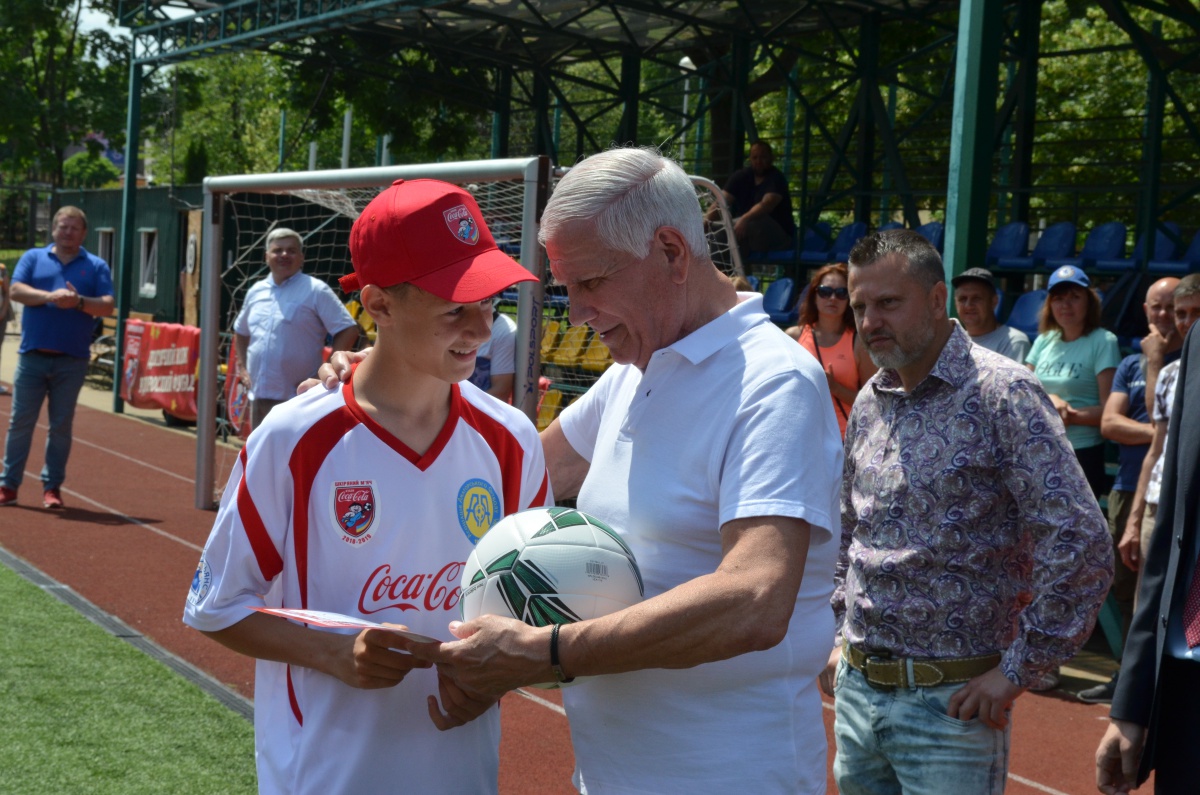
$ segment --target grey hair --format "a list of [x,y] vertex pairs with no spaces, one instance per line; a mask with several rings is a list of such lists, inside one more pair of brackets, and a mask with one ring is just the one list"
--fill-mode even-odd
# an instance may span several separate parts
[[1193,295],[1200,294],[1200,273],[1192,273],[1183,277],[1173,291],[1173,298],[1177,299],[1187,297]]
[[902,255],[906,260],[908,273],[930,288],[946,280],[942,260],[936,248],[924,237],[913,230],[903,229],[894,229],[874,233],[860,240],[852,249],[848,258],[850,267],[866,267],[879,260],[894,254]]
[[277,227],[267,234],[264,247],[269,250],[272,244],[277,240],[290,238],[296,240],[299,247],[303,252],[303,240],[298,232],[289,228],[283,227]]
[[656,230],[664,226],[679,229],[692,256],[710,258],[699,202],[691,180],[680,166],[651,147],[639,148],[629,147],[613,149],[590,156],[572,168],[560,181],[545,208],[538,238],[543,245],[574,221],[585,221],[592,226],[600,243],[610,251],[625,253],[640,259],[647,256]]

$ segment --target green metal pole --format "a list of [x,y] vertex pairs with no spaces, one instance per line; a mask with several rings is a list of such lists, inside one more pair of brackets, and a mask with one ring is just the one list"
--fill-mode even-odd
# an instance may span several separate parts
[[[1165,108],[1165,77],[1158,62],[1147,60],[1148,80],[1143,152],[1142,189],[1138,210],[1137,237],[1146,241],[1140,268],[1144,274],[1152,255],[1158,212],[1159,186],[1162,159],[1163,119]],[[1161,36],[1161,22],[1156,20],[1152,26],[1155,37]]]
[[785,122],[785,139],[782,170],[785,176],[790,176],[793,144],[795,110],[796,106],[796,95],[794,87],[798,79],[798,66],[793,66],[790,72],[786,101]]
[[991,181],[991,163],[999,64],[999,37],[995,32],[1000,29],[1002,0],[963,0],[960,7],[947,196],[947,215],[944,265],[947,281],[957,274],[982,261],[985,254]]
[[491,158],[508,158],[508,147],[511,110],[511,89],[512,73],[510,68],[502,67],[496,71],[495,107],[493,111],[492,120]]
[[280,118],[278,153],[278,161],[277,172],[283,172],[286,147],[286,123],[287,113],[286,108],[281,109]]
[[142,81],[142,67],[131,52],[131,58],[127,113],[125,164],[125,178],[122,193],[122,232],[119,244],[119,266],[115,271],[117,330],[114,349],[113,384],[113,413],[123,413],[124,403],[120,395],[123,364],[123,329],[130,307],[135,266],[134,257],[137,225],[136,220],[136,198],[138,155],[140,144],[140,92]]

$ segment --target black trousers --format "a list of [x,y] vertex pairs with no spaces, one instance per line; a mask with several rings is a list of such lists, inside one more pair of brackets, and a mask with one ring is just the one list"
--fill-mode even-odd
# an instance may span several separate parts
[[1160,714],[1155,748],[1154,769],[1156,795],[1196,795],[1200,790],[1200,662],[1175,659],[1169,656],[1163,658],[1160,680]]

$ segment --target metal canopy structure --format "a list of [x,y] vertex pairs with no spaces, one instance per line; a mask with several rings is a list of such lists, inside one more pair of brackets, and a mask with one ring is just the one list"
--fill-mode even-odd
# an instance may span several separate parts
[[[1046,51],[1041,42],[1043,0],[471,0],[399,2],[394,0],[117,0],[119,21],[134,34],[128,131],[131,150],[137,149],[140,83],[144,69],[230,52],[261,49],[283,57],[310,57],[341,36],[371,41],[387,51],[420,50],[435,62],[436,74],[419,73],[423,88],[493,113],[493,157],[543,154],[564,165],[616,143],[658,144],[671,151],[693,172],[722,176],[741,164],[748,139],[770,136],[792,185],[803,224],[813,224],[824,213],[872,224],[894,218],[915,227],[932,210],[947,220],[946,266],[951,275],[981,261],[989,227],[1013,218],[1031,221],[1031,203],[1045,188],[1037,179],[1038,72],[1045,59],[1072,56]],[[1103,0],[1099,5],[1128,37],[1122,48],[1140,54],[1147,76],[1141,162],[1116,201],[1136,218],[1137,234],[1187,210],[1200,188],[1200,9],[1186,0]],[[416,82],[402,61],[331,61],[330,67]],[[762,130],[755,111],[768,96],[786,100],[782,129]],[[672,138],[650,141],[646,125],[649,118],[679,119]],[[126,178],[125,242],[133,239],[134,178]],[[1037,209],[1044,214],[1067,213],[1066,200]],[[1165,118],[1178,120],[1175,138],[1163,138]],[[125,244],[121,261],[124,273],[132,269],[133,253]],[[1177,32],[1164,37],[1161,23]]]

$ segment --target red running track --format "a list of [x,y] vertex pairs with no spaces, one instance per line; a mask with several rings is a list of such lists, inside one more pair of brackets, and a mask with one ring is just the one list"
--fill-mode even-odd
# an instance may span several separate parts
[[[36,473],[40,470],[45,426],[38,427],[18,507],[0,509],[0,545],[164,647],[245,696],[253,697],[253,663],[185,627],[180,620],[184,597],[215,514],[194,509],[195,435],[80,405],[75,418],[75,441],[63,494],[68,507],[62,513],[42,510]],[[1009,793],[1094,793],[1093,753],[1106,725],[1107,707],[1081,704],[1063,694],[1045,695],[1027,694],[1016,702]],[[554,691],[533,691],[533,700],[517,691],[503,698],[500,791],[506,795],[536,795],[574,792],[569,780],[573,764],[567,723]],[[237,453],[232,447],[218,449],[218,482],[222,484]],[[0,427],[7,427],[9,404],[6,398],[0,405]],[[827,737],[832,737],[832,704],[824,709]],[[836,792],[830,777],[829,792]]]

